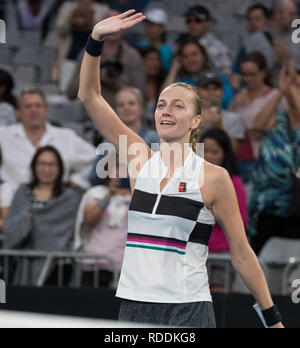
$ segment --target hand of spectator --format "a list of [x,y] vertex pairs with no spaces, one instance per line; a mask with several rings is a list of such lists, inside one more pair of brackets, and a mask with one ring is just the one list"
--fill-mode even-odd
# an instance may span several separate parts
[[111,17],[102,21],[95,25],[92,34],[94,40],[102,41],[108,36],[130,28],[143,21],[146,17],[141,13],[134,14],[136,10],[129,10],[119,15]]
[[277,62],[279,62],[281,64],[285,64],[287,60],[289,47],[290,44],[288,40],[284,39],[279,39],[275,41],[273,45],[274,52]]
[[289,64],[288,68],[285,66],[283,66],[280,72],[279,81],[279,89],[282,94],[282,95],[286,95],[294,84],[296,84],[296,75],[297,77],[296,65],[295,61],[291,60]]
[[182,66],[181,60],[179,56],[175,56],[172,61],[172,63],[171,70],[177,74],[180,70],[181,70]]

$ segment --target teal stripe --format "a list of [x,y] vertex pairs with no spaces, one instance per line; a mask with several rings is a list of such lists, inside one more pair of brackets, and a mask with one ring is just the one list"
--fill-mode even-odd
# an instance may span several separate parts
[[136,248],[149,249],[163,251],[178,253],[178,254],[185,255],[185,252],[183,252],[178,250],[163,248],[147,246],[142,245],[126,244],[127,247],[132,247]]

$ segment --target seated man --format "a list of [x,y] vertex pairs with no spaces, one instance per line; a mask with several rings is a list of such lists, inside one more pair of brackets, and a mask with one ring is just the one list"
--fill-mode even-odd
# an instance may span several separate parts
[[45,97],[42,91],[36,90],[29,90],[23,92],[20,96],[17,113],[20,123],[6,127],[0,127],[0,146],[2,159],[1,172],[1,177],[4,184],[1,185],[1,198],[0,196],[1,207],[9,207],[14,194],[19,185],[24,183],[28,183],[30,179],[30,163],[37,149],[42,146],[48,145],[52,145],[61,153],[64,163],[65,171],[64,182],[70,182],[86,190],[89,186],[87,178],[95,157],[95,148],[75,134],[72,130],[54,127],[46,122],[48,111]]
[[243,140],[245,131],[243,123],[237,114],[223,110],[222,107],[222,100],[224,92],[222,81],[218,73],[212,72],[204,72],[199,80],[198,85],[200,89],[200,93],[203,98],[203,107],[202,111],[203,119],[202,123],[203,125],[203,131],[212,127],[220,128],[226,131],[230,138],[235,153],[237,149],[240,141]]

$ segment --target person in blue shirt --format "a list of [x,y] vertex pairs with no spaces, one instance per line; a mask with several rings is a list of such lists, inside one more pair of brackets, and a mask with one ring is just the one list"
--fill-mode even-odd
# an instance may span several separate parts
[[150,47],[154,47],[158,49],[160,53],[163,67],[166,72],[170,69],[172,62],[173,56],[173,52],[171,46],[166,43],[166,26],[168,22],[168,16],[165,10],[158,8],[151,8],[146,12],[145,31],[145,40],[138,42],[138,48],[143,49]]

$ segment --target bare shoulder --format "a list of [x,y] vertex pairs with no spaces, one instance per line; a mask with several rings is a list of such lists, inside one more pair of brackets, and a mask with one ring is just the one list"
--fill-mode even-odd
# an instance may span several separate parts
[[232,183],[231,179],[227,170],[219,166],[210,163],[204,160],[203,177],[200,184],[202,197],[205,204],[208,209],[212,210],[212,205],[217,199],[219,195],[224,193]]

